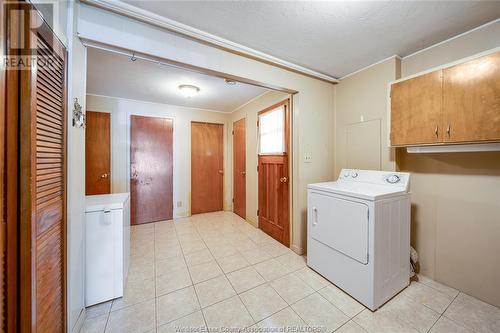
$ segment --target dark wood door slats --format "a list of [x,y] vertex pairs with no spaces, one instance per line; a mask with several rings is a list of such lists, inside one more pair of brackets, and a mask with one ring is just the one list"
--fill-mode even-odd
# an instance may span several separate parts
[[131,224],[140,224],[165,220],[173,219],[173,120],[166,118],[147,117],[132,115],[131,120],[130,171],[131,205]]
[[220,124],[193,122],[191,124],[191,213],[196,214],[223,210],[223,188],[224,178],[223,155],[223,130],[224,126]]
[[38,14],[32,12],[24,27],[40,26],[30,37],[30,43],[39,56],[48,57],[54,61],[54,66],[45,67],[37,63],[32,69],[21,71],[20,126],[20,208],[20,297],[19,328],[21,332],[66,332],[66,107],[66,50]]

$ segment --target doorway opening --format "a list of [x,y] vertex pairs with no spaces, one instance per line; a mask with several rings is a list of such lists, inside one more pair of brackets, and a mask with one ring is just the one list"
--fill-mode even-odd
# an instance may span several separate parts
[[[231,211],[258,228],[258,194],[257,121],[259,111],[291,97],[290,93],[250,81],[199,69],[185,68],[177,64],[169,64],[167,60],[153,60],[133,52],[130,56],[119,50],[88,45],[87,54],[87,84],[86,109],[90,118],[104,114],[110,124],[106,126],[96,125],[99,136],[91,134],[92,128],[87,129],[89,135],[110,139],[87,140],[94,148],[93,154],[89,153],[86,163],[94,167],[104,165],[101,170],[93,171],[92,179],[104,188],[98,192],[87,192],[87,194],[128,192],[131,196],[131,224],[139,224],[185,217],[195,214],[219,211]],[[154,118],[161,122],[169,119],[168,132],[162,132],[160,125],[156,126]],[[149,121],[139,126],[138,121],[142,117]],[[95,156],[109,156],[109,164],[105,158]],[[104,147],[109,141],[109,150]],[[91,118],[88,126],[93,127]]]

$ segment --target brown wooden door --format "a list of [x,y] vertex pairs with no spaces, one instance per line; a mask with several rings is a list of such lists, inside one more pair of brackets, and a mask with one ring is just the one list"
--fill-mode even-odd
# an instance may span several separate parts
[[259,116],[272,111],[280,107],[284,108],[283,126],[284,130],[284,150],[281,154],[271,155],[265,155],[259,154],[258,159],[258,210],[259,228],[284,245],[289,246],[290,241],[289,216],[289,187],[290,181],[288,152],[289,154],[289,104],[287,100],[260,112]]
[[245,117],[233,123],[233,212],[245,219],[246,217],[246,138]]
[[86,111],[86,140],[85,144],[86,180],[86,195],[109,194],[110,193],[110,113]]
[[65,332],[66,326],[66,124],[66,52],[63,46],[37,13],[31,12],[25,16],[25,31],[29,32],[29,28],[40,26],[33,35],[28,33],[24,36],[39,57],[44,57],[52,61],[36,62],[32,70],[22,70],[20,86],[20,197],[20,287],[20,332]]
[[131,118],[131,142],[130,151],[131,157],[130,166],[131,180],[130,184],[131,190],[131,224],[140,224],[173,219],[173,123],[172,119],[151,117],[133,116]]
[[[19,134],[18,122],[19,110],[19,71],[11,69],[7,70],[5,66],[0,66],[0,242],[1,260],[0,273],[1,279],[0,291],[1,295],[0,302],[0,332],[13,333],[18,331],[19,296],[18,289],[18,269],[19,219],[18,210]],[[5,15],[6,23],[0,25],[0,54],[7,55],[8,45],[16,44],[11,40],[20,38],[15,20],[16,16]],[[9,6],[16,6],[15,2],[10,4],[6,1],[0,0],[0,6],[5,12]],[[6,27],[12,27],[8,35]]]
[[429,144],[441,142],[443,137],[442,118],[442,71],[440,70],[414,78],[393,84],[391,88],[391,145],[406,145]]
[[223,210],[223,175],[224,171],[223,164],[223,124],[217,124],[192,122],[191,127],[191,213],[196,214]]
[[444,83],[443,90],[443,104],[444,118],[443,127],[446,133],[443,137],[445,142],[456,142],[500,140],[500,52],[499,52],[470,61],[443,70]]

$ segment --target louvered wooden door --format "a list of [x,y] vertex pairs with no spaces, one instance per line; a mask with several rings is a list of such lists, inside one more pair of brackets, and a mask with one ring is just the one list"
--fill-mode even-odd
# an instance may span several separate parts
[[66,222],[65,214],[66,198],[65,170],[66,166],[66,50],[45,23],[41,24],[39,15],[31,12],[27,25],[41,27],[28,37],[32,49],[36,49],[36,56],[47,61],[38,61],[32,69],[21,71],[21,106],[20,110],[21,128],[21,183],[20,274],[21,278],[20,285],[21,301],[20,306],[21,332],[64,332],[66,328]]

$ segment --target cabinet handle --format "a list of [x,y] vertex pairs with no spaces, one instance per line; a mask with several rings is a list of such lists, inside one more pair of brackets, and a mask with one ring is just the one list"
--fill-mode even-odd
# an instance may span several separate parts
[[314,226],[316,226],[318,222],[318,211],[316,207],[313,207],[314,218],[313,225]]
[[438,130],[438,126],[436,125],[435,129],[434,133],[435,131],[436,139],[438,136],[438,132],[439,134]]
[[447,132],[448,137],[450,137],[451,129],[451,125],[449,124],[448,123]]

